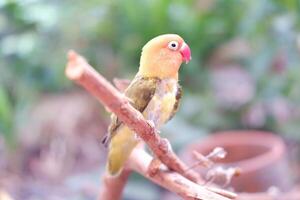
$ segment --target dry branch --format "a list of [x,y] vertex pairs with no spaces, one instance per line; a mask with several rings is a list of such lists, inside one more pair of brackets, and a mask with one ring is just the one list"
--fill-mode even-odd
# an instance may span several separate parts
[[117,200],[121,199],[122,193],[125,186],[127,182],[127,180],[131,172],[129,169],[124,169],[118,177],[112,177],[106,174],[103,176],[102,185],[99,196],[98,200]]
[[121,121],[122,121],[138,134],[149,147],[156,156],[169,168],[183,175],[189,179],[196,182],[200,182],[202,181],[198,174],[191,170],[187,170],[188,168],[176,155],[171,149],[168,141],[160,137],[157,131],[144,118],[142,114],[130,105],[126,97],[116,89],[103,77],[98,73],[80,56],[72,51],[69,54],[69,61],[66,70],[66,76],[70,79],[75,81],[86,89],[92,94],[104,105],[111,111],[117,115]]
[[135,148],[131,154],[129,158],[125,168],[122,172],[120,176],[114,177],[105,174],[103,178],[103,183],[99,197],[99,199],[112,200],[116,200],[121,199],[121,194],[131,170],[133,170],[139,173],[146,178],[172,192],[176,193],[184,199],[191,199],[196,200],[200,199],[209,200],[226,200],[235,198],[236,194],[220,189],[201,186],[189,180],[177,173],[169,171],[166,167],[160,167],[153,177],[148,173],[149,167],[154,158],[148,154],[143,148]]
[[202,186],[191,181],[179,174],[175,172],[169,171],[166,167],[162,167],[156,172],[154,176],[151,176],[148,172],[149,167],[153,159],[150,155],[140,148],[135,148],[131,154],[129,158],[127,167],[139,173],[149,179],[153,182],[179,195],[184,199],[193,199],[216,200],[226,200],[234,198],[237,196],[233,193],[229,192],[219,189],[213,189]]
[[[110,84],[106,79],[99,74],[86,62],[84,58],[72,51],[70,51],[68,64],[66,68],[66,75],[69,79],[73,80],[82,86],[92,94],[106,107],[120,118],[124,123],[138,134],[161,162],[169,169],[164,171],[159,170],[150,178],[148,171],[152,158],[152,157],[143,150],[139,149],[135,149],[131,155],[128,164],[131,167],[128,169],[134,169],[154,182],[180,195],[186,199],[223,200],[230,199],[217,194],[218,192],[222,194],[222,190],[216,190],[213,192],[208,188],[198,185],[202,180],[199,175],[192,170],[187,170],[188,168],[176,155],[172,150],[168,140],[161,138],[155,128],[144,119],[142,114],[130,105],[127,98]],[[115,178],[107,176],[104,177],[104,186],[103,186],[100,198],[107,199],[105,200],[119,199],[130,172],[125,170],[121,176]],[[225,196],[230,193],[223,192]]]

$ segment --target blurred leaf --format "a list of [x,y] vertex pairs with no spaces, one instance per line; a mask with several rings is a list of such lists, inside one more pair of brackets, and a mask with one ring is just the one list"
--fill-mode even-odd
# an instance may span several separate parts
[[0,85],[0,133],[4,134],[7,140],[8,139],[10,138],[12,133],[11,134],[13,122],[13,110],[12,105],[9,99],[8,95],[4,89]]
[[[183,65],[180,72],[180,79],[183,86],[186,100],[193,95],[191,103],[183,104],[181,121],[185,124],[210,132],[214,130],[234,128],[250,128],[244,126],[242,117],[248,109],[259,103],[265,104],[275,97],[284,96],[296,104],[300,98],[299,90],[298,67],[300,61],[296,41],[300,31],[300,23],[299,18],[300,8],[299,1],[293,0],[276,1],[272,0],[190,0],[186,1],[180,0],[169,1],[145,0],[82,1],[78,0],[70,1],[13,0],[0,2],[0,53],[3,57],[0,62],[1,68],[0,78],[3,88],[9,89],[10,99],[10,115],[3,118],[9,118],[19,119],[20,111],[29,104],[34,105],[36,98],[46,92],[59,92],[70,88],[74,85],[64,77],[64,69],[67,50],[72,48],[82,53],[96,69],[109,79],[116,77],[123,78],[132,78],[138,69],[140,53],[143,46],[150,39],[160,34],[167,33],[179,33],[191,47],[193,60],[187,66]],[[213,94],[212,69],[216,67],[225,67],[229,65],[239,65],[253,77],[256,91],[255,96],[251,101],[234,111],[218,106],[224,102]],[[288,125],[267,122],[261,127],[272,130],[280,130]],[[227,45],[232,41],[238,41],[242,39],[249,49],[250,54],[235,45]],[[227,55],[244,55],[233,59],[220,59],[216,63],[216,55],[222,51]],[[299,120],[300,116],[296,115],[290,120]],[[284,55],[284,62],[280,62],[280,54]],[[11,126],[19,123],[10,122]]]

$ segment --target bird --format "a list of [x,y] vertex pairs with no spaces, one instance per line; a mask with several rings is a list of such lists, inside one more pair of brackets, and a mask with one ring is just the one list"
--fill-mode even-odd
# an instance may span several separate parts
[[[183,38],[176,34],[163,34],[152,39],[146,43],[142,50],[138,72],[125,90],[124,94],[134,108],[141,112],[146,120],[158,130],[164,124],[172,118],[178,110],[182,94],[182,90],[178,81],[179,76],[178,75],[181,64],[184,62],[188,63],[191,59],[191,49],[183,39]],[[101,143],[108,147],[108,154],[106,168],[110,176],[118,176],[122,170],[131,152],[140,141],[139,137],[114,114],[111,114],[111,122],[108,128],[108,132]]]

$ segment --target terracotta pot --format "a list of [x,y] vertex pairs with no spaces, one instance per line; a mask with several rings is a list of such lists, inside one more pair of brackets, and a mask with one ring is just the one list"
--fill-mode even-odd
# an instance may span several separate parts
[[[182,154],[184,159],[188,164],[192,165],[195,161],[191,153],[195,150],[205,155],[207,154],[216,147],[223,147],[228,153],[225,159],[216,164],[228,167],[240,167],[242,170],[242,174],[238,177],[232,179],[231,186],[238,192],[265,192],[269,187],[274,186],[278,187],[281,190],[287,190],[291,185],[291,180],[289,174],[289,170],[286,157],[286,148],[282,139],[274,134],[266,132],[256,131],[227,131],[214,134],[203,140],[203,139],[187,147]],[[205,171],[198,169],[204,175]]]

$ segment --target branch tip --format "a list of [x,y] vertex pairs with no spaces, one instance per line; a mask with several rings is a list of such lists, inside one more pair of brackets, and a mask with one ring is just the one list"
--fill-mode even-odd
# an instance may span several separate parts
[[68,60],[70,61],[71,60],[75,60],[76,58],[77,56],[78,58],[78,55],[75,51],[71,49],[71,50],[68,51]]
[[72,80],[76,80],[80,79],[80,78],[84,73],[84,69],[83,69],[87,64],[87,63],[84,58],[83,58],[73,50],[69,50],[68,53],[68,62],[65,71],[66,76],[70,79]]

